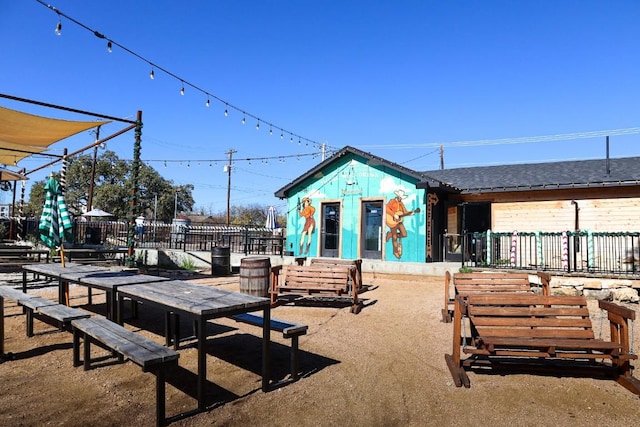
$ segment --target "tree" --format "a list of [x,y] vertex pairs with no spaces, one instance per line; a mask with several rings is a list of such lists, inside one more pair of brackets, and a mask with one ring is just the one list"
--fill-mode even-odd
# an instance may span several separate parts
[[[103,209],[111,213],[118,219],[127,220],[130,214],[131,192],[131,162],[119,159],[115,152],[107,150],[96,158],[92,207]],[[192,196],[193,185],[175,186],[172,181],[165,179],[154,169],[142,162],[139,173],[139,186],[136,212],[153,219],[156,196],[158,201],[156,215],[158,220],[170,221],[174,214],[176,192],[178,192],[178,211],[190,211],[195,203]],[[66,190],[65,199],[70,212],[77,216],[87,208],[91,178],[92,155],[80,155],[69,160],[66,177]],[[45,181],[37,181],[32,186],[29,197],[29,202],[25,211],[37,217],[41,213],[45,198],[44,189]]]

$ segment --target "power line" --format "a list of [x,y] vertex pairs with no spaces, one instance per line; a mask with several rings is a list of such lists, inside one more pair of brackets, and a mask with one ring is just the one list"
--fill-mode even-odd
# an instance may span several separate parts
[[359,146],[359,148],[394,149],[408,149],[437,147],[441,146],[448,147],[473,146],[500,145],[507,145],[527,143],[549,142],[556,141],[571,140],[623,135],[640,134],[640,127],[634,127],[632,128],[627,128],[563,134],[559,134],[529,137],[504,138],[496,139],[470,140],[466,140],[450,142],[436,142],[428,143],[406,144],[369,145]]

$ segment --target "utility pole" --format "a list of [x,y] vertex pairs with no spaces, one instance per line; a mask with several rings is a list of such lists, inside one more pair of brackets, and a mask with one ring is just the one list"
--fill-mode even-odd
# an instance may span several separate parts
[[[95,173],[97,158],[98,145],[95,145],[94,148],[92,165],[91,170],[91,176],[89,192],[87,204],[87,211],[92,210],[92,205],[93,197],[95,182]],[[98,126],[95,131],[96,137],[96,142],[100,140],[100,126]]]
[[444,150],[442,145],[440,145],[440,169],[443,170],[444,170]]
[[226,224],[228,227],[230,224],[230,207],[231,185],[231,178],[232,160],[232,155],[238,151],[231,149],[226,153],[229,157],[228,165],[226,167],[226,171],[228,175],[227,201]]

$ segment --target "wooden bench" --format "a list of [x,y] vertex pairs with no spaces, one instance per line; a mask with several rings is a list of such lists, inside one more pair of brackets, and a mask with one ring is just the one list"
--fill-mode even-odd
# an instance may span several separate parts
[[[609,340],[595,338],[585,296],[549,296],[521,293],[506,294],[469,294],[466,299],[459,295],[455,298],[454,317],[453,346],[452,354],[446,354],[445,359],[456,386],[471,386],[465,369],[476,365],[490,368],[519,367],[535,371],[552,370],[560,375],[583,374],[588,370],[593,370],[615,380],[633,393],[640,394],[640,381],[632,376],[630,360],[638,358],[630,349],[629,321],[635,320],[635,311],[609,302],[599,301],[599,308],[607,312],[611,336]],[[470,336],[465,336],[467,329],[463,315],[468,318]],[[461,352],[472,356],[461,361]]]
[[351,312],[358,314],[363,306],[358,299],[358,289],[354,286],[356,271],[355,266],[343,265],[324,265],[320,264],[307,266],[293,265],[287,265],[283,283],[279,279],[279,274],[282,266],[277,266],[271,269],[271,287],[270,292],[272,305],[276,305],[280,294],[289,293],[303,295],[334,295],[338,297],[348,296],[352,301]]
[[90,316],[88,313],[39,297],[25,293],[7,286],[0,286],[0,356],[4,355],[4,299],[10,299],[14,301],[25,308],[26,314],[26,335],[31,338],[34,334],[33,330],[34,318],[38,317],[50,323],[50,321],[54,321],[58,323],[58,329],[69,329],[70,322],[75,319],[86,318]]
[[530,274],[536,276],[538,283],[531,283],[529,273],[500,272],[486,272],[458,273],[452,274],[447,271],[445,275],[445,296],[444,307],[442,311],[442,318],[443,322],[448,323],[452,321],[453,306],[456,295],[460,295],[464,296],[475,293],[533,292],[545,295],[549,295],[549,291],[550,275],[540,272]]
[[156,377],[156,425],[165,425],[166,420],[165,407],[165,370],[169,367],[177,365],[179,354],[175,351],[131,331],[103,317],[93,317],[91,318],[75,320],[71,322],[73,329],[73,365],[78,367],[81,363],[80,356],[80,339],[83,339],[83,362],[84,370],[89,370],[91,362],[91,353],[90,346],[92,342],[116,353],[119,361],[123,362],[125,357],[141,367],[144,372],[152,372]]
[[352,260],[348,259],[326,258],[314,258],[310,260],[310,265],[317,265],[354,266],[356,270],[354,278],[354,285],[359,292],[362,288],[363,284],[362,277],[362,259],[354,259]]
[[[308,326],[303,324],[293,323],[283,320],[271,318],[270,321],[270,329],[275,331],[282,332],[285,339],[291,339],[290,369],[291,377],[293,381],[297,380],[299,376],[299,336],[307,334]],[[264,318],[261,316],[249,313],[244,313],[232,316],[234,320],[260,327],[263,327]]]

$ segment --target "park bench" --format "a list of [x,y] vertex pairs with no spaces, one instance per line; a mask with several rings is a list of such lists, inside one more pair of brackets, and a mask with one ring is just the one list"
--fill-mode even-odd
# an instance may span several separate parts
[[333,265],[320,264],[307,266],[301,265],[287,265],[283,281],[278,280],[282,266],[277,266],[271,269],[271,288],[270,292],[272,305],[276,305],[281,294],[314,295],[332,295],[341,299],[347,297],[352,301],[351,312],[356,314],[360,312],[362,305],[358,299],[358,289],[354,286],[356,273],[356,267],[348,265]]
[[179,354],[175,351],[131,331],[103,317],[90,317],[92,318],[74,320],[71,322],[73,329],[73,366],[80,366],[80,339],[83,339],[83,362],[84,370],[89,370],[91,362],[91,353],[90,346],[92,342],[106,349],[116,353],[119,362],[123,362],[127,358],[142,368],[143,372],[152,372],[156,377],[156,425],[164,425],[166,420],[165,407],[165,379],[166,369],[177,365]]
[[[585,296],[549,296],[521,293],[505,294],[471,294],[465,298],[459,295],[455,298],[452,354],[445,354],[445,359],[456,386],[471,387],[465,368],[479,367],[492,369],[519,368],[534,372],[555,372],[558,376],[583,375],[587,372],[601,374],[616,381],[635,394],[640,394],[640,381],[632,376],[630,360],[637,359],[637,355],[633,354],[629,321],[635,320],[635,311],[606,301],[599,301],[599,308],[607,313],[610,329],[610,339],[596,338],[592,326]],[[471,356],[461,361],[461,352]]]
[[362,290],[363,283],[362,280],[362,259],[354,259],[352,260],[348,259],[326,258],[312,258],[310,261],[310,265],[332,265],[341,266],[345,265],[350,266],[354,266],[356,270],[354,278],[354,285],[359,292]]
[[454,300],[457,295],[465,296],[470,294],[479,293],[532,292],[544,295],[549,295],[550,277],[548,274],[540,272],[533,273],[536,277],[537,283],[531,283],[529,273],[500,272],[488,272],[454,273],[453,275],[447,271],[445,275],[445,295],[444,307],[442,311],[442,320],[446,323],[450,323],[452,319]]
[[[270,318],[270,329],[275,331],[282,332],[285,339],[291,339],[290,367],[291,373],[291,379],[294,381],[298,379],[299,373],[299,336],[307,334],[308,325],[288,322],[289,321]],[[261,316],[250,313],[237,314],[231,317],[238,322],[246,323],[255,326],[262,327],[265,319]]]

